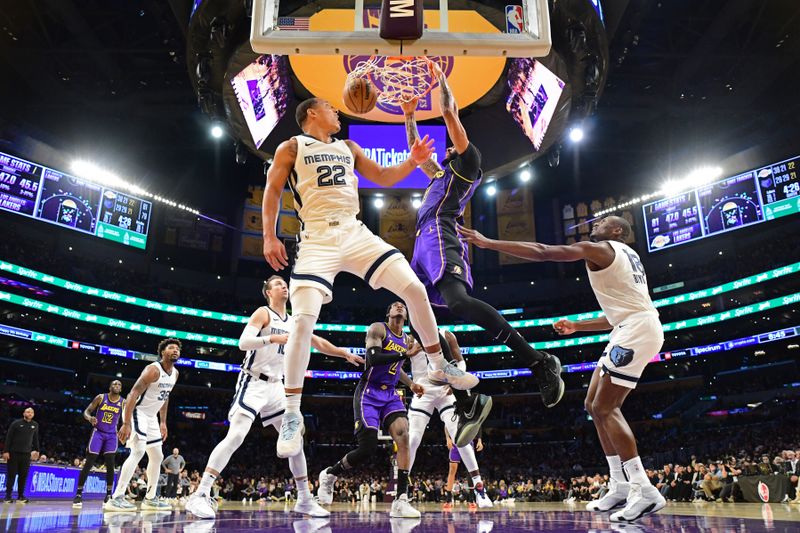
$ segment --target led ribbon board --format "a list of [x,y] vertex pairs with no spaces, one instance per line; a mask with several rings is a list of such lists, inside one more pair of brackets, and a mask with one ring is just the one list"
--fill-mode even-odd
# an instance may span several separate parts
[[[164,312],[225,322],[247,323],[249,317],[245,316],[169,304],[76,283],[4,261],[0,261],[0,270],[15,274],[68,290],[91,296]],[[655,308],[664,307],[714,296],[800,272],[800,262],[766,271],[713,287],[664,298],[654,301]],[[603,316],[602,311],[592,311],[557,317],[524,319],[509,322],[516,329],[551,325],[559,319],[580,320],[591,319]],[[368,327],[363,325],[327,324],[317,324],[315,329],[319,331],[352,332],[357,333],[366,332]],[[440,325],[441,329],[458,332],[481,331],[483,328],[473,324]]]

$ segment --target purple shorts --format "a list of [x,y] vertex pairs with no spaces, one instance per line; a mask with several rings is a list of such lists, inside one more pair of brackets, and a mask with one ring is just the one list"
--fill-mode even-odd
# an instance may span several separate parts
[[[449,451],[449,461],[453,463],[457,463],[461,462],[461,457],[460,453],[458,449],[454,444],[451,449]],[[471,444],[470,442],[469,447],[473,446],[472,442]]]
[[415,273],[425,286],[432,304],[442,306],[446,305],[435,286],[441,279],[446,272],[464,282],[471,291],[473,283],[468,257],[468,245],[457,234],[454,221],[434,219],[423,223],[418,228],[411,265]]
[[94,429],[88,447],[89,453],[101,455],[108,453],[115,453],[117,450],[117,437],[116,433],[108,432],[102,432]]
[[393,386],[382,389],[380,385],[376,386],[370,384],[357,387],[354,405],[355,433],[363,428],[382,429],[387,417],[393,413],[401,413],[406,417],[406,409],[404,404]]

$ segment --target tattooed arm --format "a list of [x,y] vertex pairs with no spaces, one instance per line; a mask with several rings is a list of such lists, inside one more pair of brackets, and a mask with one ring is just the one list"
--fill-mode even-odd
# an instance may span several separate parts
[[469,140],[466,132],[458,116],[458,106],[451,89],[448,84],[446,76],[436,62],[430,62],[431,69],[433,74],[437,79],[440,85],[440,105],[449,136],[458,154],[463,154],[469,145]]
[[[414,97],[411,101],[401,103],[401,107],[404,113],[405,119],[405,124],[408,146],[411,147],[418,138],[419,140],[419,134],[414,113],[418,103],[418,98]],[[437,172],[442,170],[441,166],[431,157],[418,166],[429,178],[433,178]]]

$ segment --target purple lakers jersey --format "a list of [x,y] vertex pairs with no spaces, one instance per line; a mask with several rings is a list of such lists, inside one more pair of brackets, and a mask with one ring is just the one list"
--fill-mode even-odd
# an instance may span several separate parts
[[[400,360],[388,365],[375,365],[371,367],[363,374],[361,379],[371,386],[376,386],[382,388],[395,387],[399,381],[400,371],[404,360]],[[385,332],[381,347],[384,352],[403,354],[407,351],[408,346],[404,333],[400,336],[394,335],[388,326],[384,323]]]
[[438,172],[431,180],[426,190],[421,207],[418,211],[417,222],[417,228],[421,227],[424,223],[435,218],[441,219],[456,219],[462,216],[465,208],[481,181],[481,175],[478,171],[478,176],[473,180],[468,176],[462,176],[454,170],[452,161],[450,161],[444,170]]
[[108,397],[108,394],[104,394],[103,399],[95,414],[97,421],[96,429],[99,431],[113,433],[117,431],[118,421],[122,411],[122,396],[115,402],[111,402]]

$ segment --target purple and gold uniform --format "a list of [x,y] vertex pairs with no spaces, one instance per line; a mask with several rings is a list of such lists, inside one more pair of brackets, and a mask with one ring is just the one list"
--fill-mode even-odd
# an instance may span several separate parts
[[88,452],[94,454],[99,454],[116,453],[117,447],[117,426],[122,410],[122,403],[123,401],[121,397],[115,402],[111,402],[108,397],[108,394],[104,394],[103,399],[96,411],[97,424],[93,430],[88,447]]
[[[374,365],[363,372],[354,396],[354,409],[355,429],[356,433],[363,428],[379,430],[387,420],[391,423],[390,415],[394,413],[401,413],[404,417],[406,413],[405,406],[396,389],[400,376],[400,371],[404,358],[388,365]],[[382,351],[403,354],[408,350],[406,335],[398,336],[394,335],[388,326],[384,324],[384,338],[381,345]]]
[[435,286],[446,273],[464,281],[471,290],[473,284],[468,257],[468,245],[456,232],[456,225],[463,223],[463,215],[465,208],[481,181],[480,154],[476,147],[470,143],[464,153],[458,155],[447,163],[444,170],[438,172],[431,180],[427,188],[417,215],[417,228],[415,244],[411,265],[418,277],[425,284],[431,303],[444,306],[444,302]]

